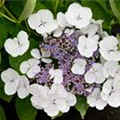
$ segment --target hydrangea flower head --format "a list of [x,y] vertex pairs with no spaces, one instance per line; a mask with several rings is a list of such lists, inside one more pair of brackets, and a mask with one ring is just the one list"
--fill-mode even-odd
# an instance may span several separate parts
[[[61,12],[57,13],[57,18],[55,19],[51,11],[42,9],[35,13],[31,15],[28,19],[28,23],[31,29],[35,30],[38,33],[43,36],[43,42],[40,42],[38,48],[33,48],[30,52],[32,58],[24,61],[20,64],[20,74],[10,68],[2,72],[1,77],[6,86],[4,87],[6,95],[12,95],[17,92],[19,98],[23,99],[24,98],[31,94],[31,98],[30,99],[33,106],[37,109],[41,109],[45,111],[49,116],[53,117],[60,113],[60,112],[65,113],[69,111],[70,107],[74,106],[77,102],[77,96],[82,96],[86,97],[88,106],[95,107],[99,110],[103,110],[107,105],[107,104],[113,107],[120,107],[120,67],[119,63],[120,59],[120,52],[118,46],[119,42],[117,38],[113,36],[109,36],[106,32],[102,30],[102,20],[95,21],[92,17],[92,12],[90,8],[84,7],[77,3],[74,3],[70,5],[65,13]],[[12,39],[7,39],[5,43],[5,48],[8,53],[14,57],[20,56],[24,54],[27,50],[29,46],[29,42],[27,32],[21,31],[16,38]]]

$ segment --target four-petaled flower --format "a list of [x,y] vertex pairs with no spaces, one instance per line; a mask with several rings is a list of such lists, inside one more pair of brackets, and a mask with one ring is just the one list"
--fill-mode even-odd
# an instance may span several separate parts
[[16,37],[13,39],[10,38],[6,40],[5,44],[4,45],[5,49],[11,56],[15,57],[23,55],[28,49],[29,47],[30,42],[29,42],[27,33],[23,31],[20,31],[17,36],[18,37]]
[[49,71],[50,77],[51,75],[50,79],[53,79],[53,83],[57,84],[61,84],[63,81],[63,71],[61,69],[57,69],[51,68]]
[[32,29],[37,31],[37,32],[41,34],[50,33],[58,27],[58,25],[56,21],[55,19],[54,21],[53,14],[48,10],[39,10],[38,12],[33,14],[29,17],[28,22],[31,29],[32,27]]
[[52,55],[51,54],[49,51],[44,51],[46,50],[41,49],[41,55],[39,49],[36,48],[31,50],[31,54],[34,58],[39,59],[41,59],[41,61],[47,63],[51,63],[52,61],[52,60],[48,58]]
[[74,74],[78,74],[81,75],[85,73],[85,69],[86,65],[87,64],[85,60],[80,58],[78,58],[73,61],[74,63],[71,69],[71,70]]
[[40,65],[39,67],[40,61],[37,59],[32,58],[27,61],[22,62],[20,66],[20,71],[24,74],[28,74],[26,75],[30,78],[33,78],[36,74],[40,72],[41,70]]
[[99,44],[100,48],[100,52],[103,58],[108,61],[119,61],[120,59],[120,51],[118,49],[118,45],[119,43],[116,37],[112,36],[106,36]]
[[85,75],[85,80],[86,82],[91,84],[92,83],[102,83],[106,80],[105,79],[103,72],[103,66],[99,63],[94,63],[90,69]]
[[84,35],[79,37],[79,42],[77,48],[78,46],[78,50],[82,56],[84,56],[88,58],[90,58],[97,49],[98,48],[98,44],[99,36],[97,35],[91,36],[93,37],[89,36],[91,37],[85,37]]
[[6,94],[8,95],[12,95],[16,93],[17,92],[19,98],[23,99],[24,98],[28,96],[29,94],[28,90],[29,86],[29,82],[27,78],[28,77],[22,76],[20,76],[17,72],[10,68],[2,72],[1,77],[3,81],[5,84],[5,85],[4,89]]
[[92,16],[92,12],[90,8],[84,7],[83,7],[77,3],[74,3],[70,5],[66,13],[65,14],[66,19],[68,23],[74,26],[75,26],[75,27],[80,29],[85,27],[90,24],[90,23]]

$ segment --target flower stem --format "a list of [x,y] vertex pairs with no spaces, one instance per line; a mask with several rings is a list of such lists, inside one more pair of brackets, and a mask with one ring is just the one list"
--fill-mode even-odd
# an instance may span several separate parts
[[0,11],[0,15],[12,22],[15,23],[16,23],[16,21],[7,16],[1,12]]
[[54,12],[56,16],[57,11],[58,3],[59,5],[59,0],[56,0],[56,1]]
[[17,22],[15,23],[19,23],[19,22],[8,9],[4,4],[2,7],[5,12],[15,21]]

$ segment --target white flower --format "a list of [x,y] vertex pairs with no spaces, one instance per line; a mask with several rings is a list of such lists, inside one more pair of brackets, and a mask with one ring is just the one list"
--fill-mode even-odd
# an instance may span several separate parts
[[12,39],[11,38],[7,39],[4,45],[5,49],[11,56],[15,57],[23,55],[28,49],[29,47],[30,42],[29,42],[27,33],[23,31],[20,31],[17,36],[18,37],[16,37]]
[[88,58],[92,56],[95,51],[96,51],[98,47],[98,43],[99,37],[98,35],[95,35],[91,37],[88,37],[88,38],[83,35],[84,36],[80,36],[79,38],[79,42],[77,48],[78,46],[78,50],[82,56],[84,56]]
[[99,47],[100,45],[100,52],[103,58],[108,61],[119,61],[120,59],[120,52],[118,50],[118,45],[119,43],[116,37],[112,36],[107,36],[100,42]]
[[28,25],[29,23],[30,28],[33,28],[31,29],[38,31],[36,32],[42,34],[49,33],[50,33],[58,27],[58,26],[57,22],[53,19],[53,14],[48,10],[39,10],[38,12],[31,15],[28,20]]
[[29,83],[28,79],[24,76],[20,76],[17,72],[10,68],[2,72],[1,77],[3,81],[5,84],[5,85],[4,89],[6,94],[8,95],[12,95],[16,93],[17,92],[19,98],[23,99],[29,95],[28,89],[29,87]]
[[60,111],[63,112],[68,112],[68,111],[70,108],[70,106],[74,106],[75,105],[77,101],[76,102],[76,98],[72,93],[68,93],[65,89],[63,85],[53,84],[50,89],[46,86],[44,86],[36,84],[32,84],[29,88],[29,92],[32,94],[31,101],[33,106],[38,109],[43,109],[48,115],[52,117],[57,115]]
[[49,71],[49,73],[51,76],[50,80],[51,79],[55,80],[53,82],[56,84],[61,84],[63,81],[63,71],[60,69],[55,69],[51,68]]
[[26,75],[30,78],[33,78],[36,74],[40,72],[40,70],[41,70],[39,65],[40,63],[41,62],[37,59],[32,58],[27,61],[22,62],[20,66],[20,71],[24,74],[28,74]]
[[85,80],[87,83],[91,83],[90,84],[95,82],[96,83],[102,83],[106,80],[105,79],[103,72],[103,66],[99,63],[94,63],[90,69],[85,75]]
[[48,98],[47,100],[47,96],[50,94],[48,94],[49,92],[49,88],[47,86],[43,86],[36,83],[35,83],[31,85],[30,84],[29,91],[31,95],[32,93],[32,96],[30,100],[31,100],[33,106],[37,109],[43,109],[49,105],[50,103],[48,102],[50,102]]
[[68,23],[75,26],[75,27],[80,29],[85,27],[90,24],[90,21],[92,17],[92,12],[90,8],[80,6],[78,3],[74,3],[70,5],[66,13],[65,14],[66,19]]
[[68,93],[64,88],[63,85],[61,85],[53,84],[50,91],[50,97],[52,101],[51,102],[50,106],[48,106],[48,107],[44,109],[46,113],[50,116],[54,116],[58,114],[59,112],[60,111],[64,113],[69,111],[70,107],[70,106],[74,106],[75,105],[77,101],[76,102],[76,98],[72,93]]
[[78,58],[74,60],[74,63],[71,69],[71,70],[74,74],[78,74],[81,75],[85,73],[85,68],[86,64],[87,64],[85,60],[80,58]]
[[118,62],[110,61],[108,61],[104,63],[103,72],[105,77],[107,78],[111,76],[112,77],[113,77],[117,74],[118,70],[119,67]]
[[101,99],[100,89],[99,88],[95,88],[93,92],[87,97],[87,102],[91,107],[95,107],[99,110],[103,110],[107,105],[107,102]]
[[34,58],[38,59],[42,59],[40,60],[46,63],[51,63],[53,61],[47,57],[50,57],[51,53],[48,51],[44,51],[46,50],[41,49],[41,53],[40,55],[40,50],[36,48],[31,50],[31,54]]
[[101,96],[103,100],[106,100],[109,105],[113,107],[119,107],[120,105],[120,94],[119,96],[120,90],[120,75],[118,75],[113,79],[108,79],[104,84],[102,88]]
[[87,34],[89,36],[87,37],[92,37],[93,36],[97,33],[98,29],[98,25],[94,24],[91,24],[86,27],[82,29],[81,30],[83,34]]
[[19,85],[19,77],[20,77],[18,73],[12,69],[10,68],[6,70],[1,73],[1,77],[3,81],[5,84],[5,85],[4,89],[6,94],[8,95],[12,95],[16,93],[18,85]]
[[55,31],[54,29],[53,36],[55,37],[59,37],[63,34],[64,28],[60,27],[58,27]]

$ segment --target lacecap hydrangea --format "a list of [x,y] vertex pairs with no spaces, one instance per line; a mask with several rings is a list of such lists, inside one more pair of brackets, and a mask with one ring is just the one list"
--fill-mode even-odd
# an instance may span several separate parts
[[[74,3],[70,5],[65,13],[59,12],[55,20],[54,15],[47,9],[42,9],[35,13],[31,15],[28,19],[28,23],[30,28],[37,32],[39,35],[43,36],[43,42],[39,44],[38,48],[33,48],[30,53],[33,58],[27,60],[21,63],[20,68],[22,75],[18,74],[14,69],[10,68],[2,72],[1,77],[5,84],[4,88],[6,95],[12,95],[17,92],[19,98],[23,99],[31,93],[31,97],[30,99],[33,106],[37,109],[41,109],[45,111],[50,117],[56,116],[60,112],[64,113],[68,112],[71,106],[75,106],[77,102],[77,96],[85,96],[90,107],[95,107],[100,110],[104,109],[107,105],[107,104],[113,107],[120,107],[120,67],[119,63],[120,59],[120,52],[118,47],[119,43],[118,39],[115,36],[109,35],[104,31],[102,29],[102,20],[97,20],[97,21],[92,18],[92,12],[90,8],[84,7],[77,3]],[[6,51],[13,57],[21,56],[28,50],[29,46],[29,39],[27,33],[24,31],[20,31],[16,38],[10,39],[12,38],[7,39],[4,46]]]

